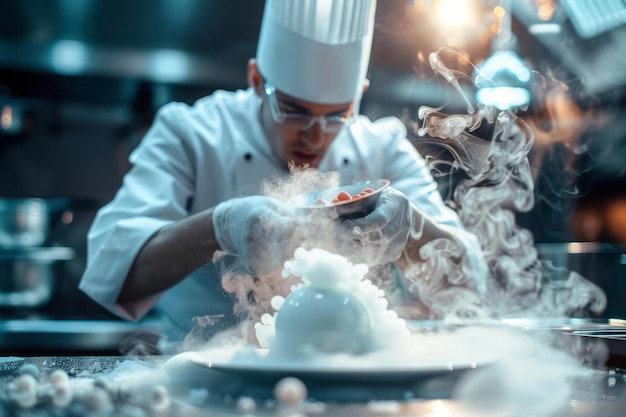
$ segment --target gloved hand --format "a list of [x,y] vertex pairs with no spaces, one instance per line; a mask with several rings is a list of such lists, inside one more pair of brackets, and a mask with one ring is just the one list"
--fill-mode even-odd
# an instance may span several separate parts
[[397,260],[400,256],[408,240],[413,221],[413,210],[407,195],[389,186],[382,193],[374,210],[366,216],[354,219],[339,220],[335,242],[337,250],[353,262],[362,262],[371,266],[383,264]]
[[281,266],[292,255],[295,242],[291,242],[296,228],[295,219],[289,206],[276,199],[265,196],[251,196],[231,199],[221,203],[215,207],[213,215],[213,222],[216,238],[222,250],[235,252],[243,258],[254,272],[261,273],[269,272]]

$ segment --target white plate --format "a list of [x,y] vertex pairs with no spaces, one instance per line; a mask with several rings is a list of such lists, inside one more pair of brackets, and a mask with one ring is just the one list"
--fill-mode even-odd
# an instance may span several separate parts
[[169,379],[169,388],[174,395],[184,398],[197,389],[209,392],[204,405],[214,406],[241,396],[264,400],[274,399],[274,388],[279,381],[286,377],[299,378],[306,386],[309,400],[339,403],[367,402],[374,400],[405,400],[409,398],[449,398],[460,377],[476,368],[490,365],[487,361],[479,363],[468,360],[442,361],[430,361],[428,355],[422,356],[423,363],[404,366],[388,367],[379,362],[357,361],[352,357],[336,358],[334,362],[307,362],[292,360],[270,360],[266,350],[214,349],[203,352],[187,352],[174,358],[163,368]]
[[389,352],[387,358],[384,354],[369,356],[356,356],[340,355],[308,361],[282,358],[272,358],[266,349],[235,350],[231,349],[212,349],[204,352],[200,352],[189,355],[189,360],[196,365],[227,373],[252,376],[258,375],[264,378],[272,378],[288,376],[310,379],[356,380],[361,381],[367,380],[378,381],[403,381],[416,380],[437,375],[442,376],[448,374],[465,371],[488,365],[493,362],[486,359],[475,361],[468,358],[456,358],[452,360],[444,360],[427,354],[420,355],[419,362],[389,365],[393,360],[393,352]]
[[494,335],[492,329],[477,330],[461,328],[457,329],[415,333],[409,343],[404,345],[404,349],[382,349],[362,355],[337,354],[318,357],[312,360],[277,358],[276,352],[239,345],[223,348],[214,347],[200,352],[187,352],[176,357],[165,368],[171,380],[170,388],[184,396],[192,389],[202,389],[212,394],[207,401],[214,402],[243,395],[261,399],[272,399],[275,385],[285,377],[299,378],[306,386],[310,399],[340,403],[379,400],[405,400],[409,398],[450,398],[457,381],[469,372],[491,366],[498,361],[500,354],[490,349],[469,349]]

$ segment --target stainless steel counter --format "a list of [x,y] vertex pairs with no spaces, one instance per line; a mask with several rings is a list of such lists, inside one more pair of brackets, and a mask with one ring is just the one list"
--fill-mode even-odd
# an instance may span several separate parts
[[[176,387],[166,385],[166,391],[153,390],[161,395],[153,401],[158,401],[160,408],[141,400],[137,393],[150,393],[150,386],[160,386],[158,371],[172,358],[168,356],[150,356],[131,358],[95,356],[91,357],[38,357],[24,358],[10,357],[0,358],[0,414],[5,415],[42,416],[85,415],[87,409],[95,407],[89,389],[107,391],[113,406],[109,412],[96,415],[134,416],[138,415],[171,416],[229,416],[233,415],[260,416],[365,416],[468,416],[467,410],[463,410],[459,402],[447,395],[431,398],[413,398],[403,401],[317,402],[306,402],[290,406],[282,405],[276,401],[261,401],[232,395],[219,397],[185,385]],[[595,370],[589,369],[588,373],[571,379],[571,394],[563,407],[551,416],[560,417],[591,416],[596,417],[622,417],[626,411],[626,375],[621,370]],[[64,410],[43,401],[29,409],[21,409],[12,402],[8,392],[25,365],[33,367],[39,372],[40,393],[50,372],[63,369],[76,384],[74,402]],[[142,383],[137,383],[141,375],[145,376]],[[494,396],[499,391],[494,386]]]
[[[378,367],[364,373],[348,366],[323,370],[300,366],[296,368],[264,367],[255,362],[253,366],[231,366],[210,355],[198,362],[185,355],[77,355],[65,354],[20,357],[8,354],[0,358],[0,415],[33,416],[82,416],[87,414],[125,416],[228,416],[232,415],[263,416],[407,416],[483,417],[485,413],[468,413],[467,404],[460,399],[458,387],[468,380],[481,387],[480,397],[495,408],[487,415],[508,417],[526,415],[546,417],[621,417],[626,415],[626,370],[607,362],[598,366],[577,366],[576,371],[563,376],[545,356],[538,355],[533,362],[517,355],[514,360],[529,369],[500,368],[499,363],[479,362],[474,366],[422,368],[408,372],[401,368]],[[70,338],[92,348],[112,347],[141,328],[135,323],[74,321],[63,323],[42,321],[30,323],[11,321],[0,323],[0,341],[13,344],[32,343],[44,340]],[[499,322],[529,332],[559,334],[564,342],[585,349],[604,344],[605,338],[587,340],[589,336],[578,336],[575,332],[596,331],[607,332],[626,328],[621,320],[614,323],[585,320],[519,320]],[[305,401],[289,404],[281,402],[275,387],[287,377],[297,378],[306,385]],[[52,374],[60,370],[66,375],[74,394],[72,402],[61,408],[53,406]],[[413,330],[427,333],[450,327],[439,322],[421,321],[410,323]],[[28,408],[17,404],[15,396],[30,390],[37,399]],[[536,413],[537,404],[549,399],[552,407],[550,414]],[[619,344],[613,352],[622,357],[624,344]],[[521,385],[515,379],[521,374],[525,383]],[[21,340],[11,341],[11,335],[19,335]],[[523,394],[510,396],[517,389]],[[142,322],[143,330],[151,328]]]

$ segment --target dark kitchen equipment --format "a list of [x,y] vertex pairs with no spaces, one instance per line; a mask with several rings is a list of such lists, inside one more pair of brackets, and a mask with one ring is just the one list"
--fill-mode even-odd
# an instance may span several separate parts
[[47,244],[50,230],[59,219],[62,213],[72,211],[73,201],[68,198],[0,198],[0,247],[28,247],[41,246]]
[[[377,203],[383,190],[389,186],[390,181],[386,179],[380,179],[366,181],[320,190],[298,195],[290,199],[290,203],[297,208],[316,215],[323,215],[333,218],[338,215],[342,217],[351,218],[361,217],[368,214],[373,210]],[[348,200],[335,203],[330,203],[343,191],[348,193],[352,196],[356,196],[364,190],[369,188],[374,191],[366,195]]]
[[524,329],[534,335],[559,346],[568,351],[590,367],[601,369],[611,367],[626,369],[626,320],[611,318],[607,319],[599,318],[520,318],[516,319],[503,319],[501,323],[505,325]]
[[[24,320],[18,319],[4,320],[0,322],[0,352],[37,352],[38,354],[51,352],[69,354],[99,353],[120,354],[124,348],[128,348],[128,354],[144,354],[148,351],[155,352],[158,348],[158,344],[161,336],[159,319],[147,318],[137,323],[112,318],[107,320],[90,320],[72,319],[64,320],[36,319]],[[131,349],[127,346],[134,343]]]
[[54,267],[57,262],[71,260],[74,256],[74,252],[71,248],[59,247],[14,247],[12,248],[0,248],[0,307],[18,308],[29,307],[38,307],[47,303],[53,295],[55,284],[55,278]]
[[615,244],[588,242],[572,242],[568,243],[549,243],[536,245],[539,259],[545,261],[551,262],[554,267],[562,268],[566,271],[574,271],[601,288],[607,296],[607,307],[599,316],[603,318],[626,318],[626,250],[623,246]]

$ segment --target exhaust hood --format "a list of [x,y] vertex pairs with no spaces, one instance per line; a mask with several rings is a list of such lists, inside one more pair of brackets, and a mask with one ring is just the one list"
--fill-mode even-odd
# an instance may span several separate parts
[[575,77],[580,78],[582,87],[587,94],[617,98],[623,97],[626,84],[626,21],[626,5],[623,0],[562,0],[556,3],[556,11],[550,20],[539,19],[538,1],[526,0],[513,2],[513,12],[515,17],[536,40],[561,64]]

